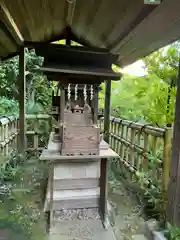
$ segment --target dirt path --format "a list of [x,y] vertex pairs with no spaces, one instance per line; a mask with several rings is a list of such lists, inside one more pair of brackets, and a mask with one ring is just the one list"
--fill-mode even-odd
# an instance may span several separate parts
[[137,205],[128,192],[121,183],[117,183],[115,188],[110,185],[109,198],[110,203],[113,207],[114,219],[114,223],[115,225],[113,227],[117,240],[125,240],[136,239],[141,240],[146,239],[144,236],[145,229],[144,225],[145,223],[144,219],[140,216],[140,206]]

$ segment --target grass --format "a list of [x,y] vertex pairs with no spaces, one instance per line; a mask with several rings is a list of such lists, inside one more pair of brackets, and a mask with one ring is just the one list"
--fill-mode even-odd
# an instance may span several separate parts
[[15,154],[9,158],[9,160],[4,168],[0,173],[1,181],[1,189],[7,189],[5,192],[1,191],[0,200],[1,198],[0,211],[0,229],[7,229],[11,239],[33,240],[46,239],[45,223],[43,211],[42,209],[43,205],[44,186],[46,182],[46,176],[48,176],[48,167],[40,162],[37,158],[28,158],[24,159],[16,154]]

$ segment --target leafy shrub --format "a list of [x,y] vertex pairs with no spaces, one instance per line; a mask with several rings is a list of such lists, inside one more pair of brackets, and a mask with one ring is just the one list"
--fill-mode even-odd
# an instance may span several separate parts
[[13,115],[18,116],[19,112],[19,109],[17,101],[8,99],[4,97],[0,97],[0,116],[11,116]]

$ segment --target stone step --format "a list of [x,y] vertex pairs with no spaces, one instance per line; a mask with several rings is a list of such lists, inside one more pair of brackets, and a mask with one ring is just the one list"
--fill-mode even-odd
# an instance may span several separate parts
[[97,162],[83,162],[77,163],[79,162],[73,163],[75,162],[63,163],[58,163],[54,164],[54,179],[59,179],[57,180],[64,179],[78,179],[91,178],[95,178],[95,179],[100,177],[100,161],[95,161]]
[[54,180],[54,190],[63,190],[80,189],[86,189],[95,188],[99,186],[99,178],[85,178],[83,179],[66,179],[58,180]]
[[[66,190],[58,190],[54,191],[53,198],[53,209],[56,210],[66,209],[79,208],[91,208],[98,207],[99,205],[100,188],[98,187],[99,188],[86,189]],[[45,206],[45,211],[48,211],[49,209],[50,193],[48,192],[46,197]]]

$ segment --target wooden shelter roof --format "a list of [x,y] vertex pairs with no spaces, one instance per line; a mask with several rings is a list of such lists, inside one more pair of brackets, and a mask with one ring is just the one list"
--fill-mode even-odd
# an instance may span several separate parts
[[[180,0],[163,0],[160,5],[145,5],[143,0],[60,0],[1,0],[0,7],[0,58],[5,59],[19,53],[19,46],[32,46],[36,43],[43,42],[50,42],[62,39],[69,34],[72,40],[76,41],[84,45],[89,46],[104,48],[111,52],[119,55],[118,62],[123,66],[131,63],[155,50],[176,40],[180,37],[180,33],[179,29],[180,23]],[[69,28],[72,31],[69,33]]]

